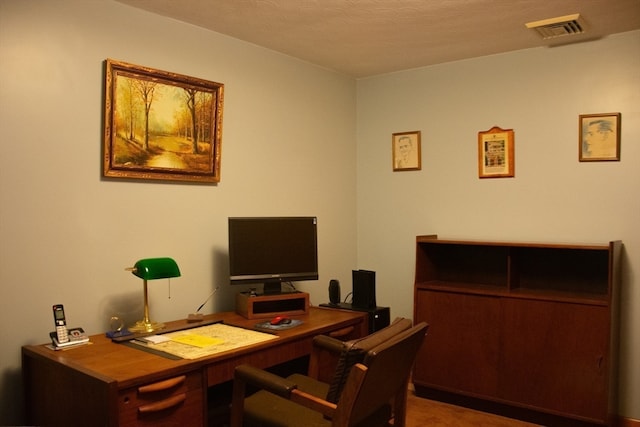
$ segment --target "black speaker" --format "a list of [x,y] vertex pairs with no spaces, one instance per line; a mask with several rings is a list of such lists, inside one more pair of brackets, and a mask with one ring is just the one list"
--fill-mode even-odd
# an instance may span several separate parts
[[329,296],[329,300],[331,304],[339,304],[341,298],[339,281],[335,279],[331,279],[329,283],[329,289],[328,287]]
[[357,308],[361,308],[368,309],[376,307],[375,282],[375,272],[367,270],[352,270],[353,288],[352,305]]

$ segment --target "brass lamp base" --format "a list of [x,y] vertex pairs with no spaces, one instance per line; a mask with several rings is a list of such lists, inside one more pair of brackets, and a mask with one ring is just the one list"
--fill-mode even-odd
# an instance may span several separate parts
[[149,315],[148,294],[148,290],[147,281],[145,278],[143,281],[144,311],[144,315],[142,320],[140,320],[128,329],[134,333],[148,333],[156,331],[163,329],[165,325],[163,323],[155,322],[151,321]]
[[158,322],[139,320],[141,321],[136,322],[133,326],[129,327],[129,331],[136,333],[147,332],[152,332],[160,330],[166,326],[162,323]]

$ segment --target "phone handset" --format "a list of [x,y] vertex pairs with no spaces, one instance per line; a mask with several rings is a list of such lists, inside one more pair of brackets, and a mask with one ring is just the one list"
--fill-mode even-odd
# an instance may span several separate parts
[[64,308],[62,304],[58,304],[53,306],[53,313],[55,325],[56,334],[56,338],[59,344],[65,343],[69,341],[69,338],[66,323]]

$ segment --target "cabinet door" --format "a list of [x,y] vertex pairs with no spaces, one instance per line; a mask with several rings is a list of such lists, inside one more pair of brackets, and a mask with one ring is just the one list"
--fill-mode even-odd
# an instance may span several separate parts
[[504,313],[504,332],[503,349],[505,362],[501,371],[500,396],[507,400],[569,415],[584,416],[597,420],[606,420],[607,408],[607,388],[609,324],[607,307],[559,302],[511,299],[504,299],[503,303]]
[[416,292],[416,322],[426,321],[430,327],[424,343],[418,355],[414,371],[414,381],[418,384],[448,391],[461,392],[467,394],[493,397],[497,393],[499,334],[499,299],[491,296],[470,295],[421,289]]

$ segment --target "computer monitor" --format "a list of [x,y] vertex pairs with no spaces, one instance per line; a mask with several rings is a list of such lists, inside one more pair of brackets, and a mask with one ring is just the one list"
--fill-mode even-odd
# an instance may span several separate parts
[[267,294],[282,292],[281,282],[318,280],[317,217],[229,217],[229,253],[230,283],[234,285],[239,284],[263,284],[263,291]]

